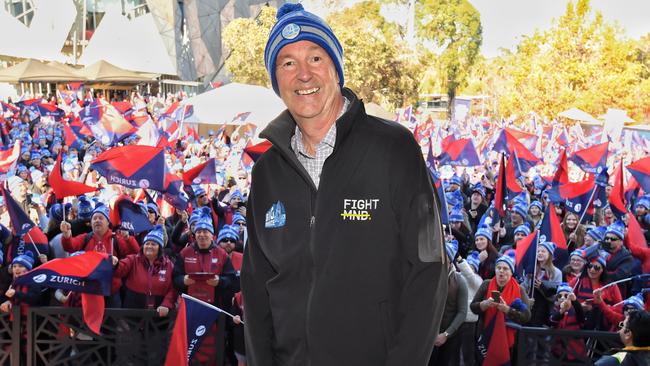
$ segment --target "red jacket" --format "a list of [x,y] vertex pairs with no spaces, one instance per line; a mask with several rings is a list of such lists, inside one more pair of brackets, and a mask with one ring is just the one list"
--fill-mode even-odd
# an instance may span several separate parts
[[119,261],[118,265],[114,272],[115,277],[122,278],[126,277],[126,294],[123,302],[125,308],[135,308],[154,309],[161,305],[173,310],[177,297],[177,292],[173,286],[172,276],[173,272],[173,263],[165,256],[156,259],[152,265],[142,253],[128,255],[126,258]]
[[[100,252],[108,253],[122,259],[131,254],[135,254],[139,252],[139,245],[133,236],[129,236],[127,240],[125,240],[119,235],[115,235],[115,240],[119,249],[113,251],[113,242],[112,237],[113,233],[111,230],[107,230],[103,237],[99,241],[94,234],[90,234],[91,236],[86,245],[84,247],[84,243],[86,239],[86,233],[68,238],[62,236],[61,241],[63,249],[70,253],[73,253],[81,250],[88,251],[96,251],[97,242],[104,246],[104,250]],[[114,277],[112,283],[112,288],[111,293],[114,294],[118,291],[121,285],[121,282],[119,278]]]

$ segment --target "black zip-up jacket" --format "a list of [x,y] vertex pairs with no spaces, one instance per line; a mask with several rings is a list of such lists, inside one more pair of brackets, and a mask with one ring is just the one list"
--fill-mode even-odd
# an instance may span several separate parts
[[[425,365],[429,359],[444,307],[447,290],[447,273],[439,206],[421,150],[408,130],[394,123],[366,115],[362,102],[348,89],[343,90],[351,106],[337,121],[336,141],[333,152],[325,162],[318,190],[289,146],[296,124],[288,111],[282,113],[261,133],[274,144],[256,163],[253,169],[247,216],[249,240],[245,250],[241,279],[243,295],[246,303],[246,360],[253,366],[269,365],[332,366]],[[272,219],[280,204],[284,207],[285,221]]]

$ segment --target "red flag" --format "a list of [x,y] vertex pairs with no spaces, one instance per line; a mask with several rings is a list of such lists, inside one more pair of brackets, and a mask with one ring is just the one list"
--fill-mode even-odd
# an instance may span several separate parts
[[646,259],[642,261],[642,273],[650,273],[650,259],[647,258],[647,252],[649,251],[645,237],[642,229],[634,214],[627,212],[628,222],[628,227],[627,234],[624,239],[624,242],[626,246],[635,257],[640,258],[646,258]]
[[177,315],[165,361],[165,366],[171,366],[188,365],[188,358],[187,354],[188,350],[188,340],[186,335],[187,329],[186,307],[184,298],[181,297],[180,300]]
[[97,334],[101,334],[101,326],[103,321],[105,306],[104,297],[100,295],[85,293],[81,293],[82,307],[83,317],[84,321],[90,330]]
[[92,187],[79,182],[64,180],[61,174],[61,153],[59,153],[54,167],[48,179],[49,184],[52,188],[57,199],[62,199],[69,196],[78,196],[87,193],[96,191],[97,187]]
[[524,191],[517,182],[517,176],[515,173],[515,166],[516,152],[506,163],[506,170],[505,175],[506,185],[509,192],[516,193],[520,193]]
[[610,207],[615,216],[620,219],[626,214],[627,210],[625,203],[625,192],[623,162],[622,158],[620,162],[616,168],[614,172],[614,185],[612,190],[609,196]]
[[568,173],[568,165],[567,158],[566,149],[562,149],[562,151],[560,154],[558,165],[558,168],[554,176],[552,181],[552,185],[564,184],[569,182]]

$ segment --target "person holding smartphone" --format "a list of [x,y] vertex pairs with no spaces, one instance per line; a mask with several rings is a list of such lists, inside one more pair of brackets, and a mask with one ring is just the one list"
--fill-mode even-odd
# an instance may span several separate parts
[[[515,342],[516,330],[505,326],[506,320],[521,324],[525,324],[530,318],[529,300],[525,290],[513,276],[515,268],[515,251],[509,251],[496,260],[495,275],[492,279],[485,280],[478,289],[470,306],[470,310],[479,316],[479,337],[477,343],[477,356],[479,361],[485,363],[495,362],[499,364],[508,363],[513,346]],[[492,336],[501,337],[505,335],[505,339],[499,338],[492,341]],[[503,352],[506,347],[511,352]],[[493,323],[493,327],[486,326]]]

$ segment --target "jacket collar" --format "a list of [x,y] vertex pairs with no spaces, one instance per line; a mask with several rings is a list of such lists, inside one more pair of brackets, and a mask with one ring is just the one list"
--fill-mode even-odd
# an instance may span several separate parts
[[[260,133],[260,137],[268,139],[270,142],[284,153],[294,155],[290,148],[290,140],[294,133],[296,126],[296,122],[287,109],[277,117]],[[342,93],[350,102],[349,108],[336,122],[337,133],[334,151],[349,133],[355,120],[361,117],[365,117],[365,110],[361,101],[350,89],[344,88]]]

